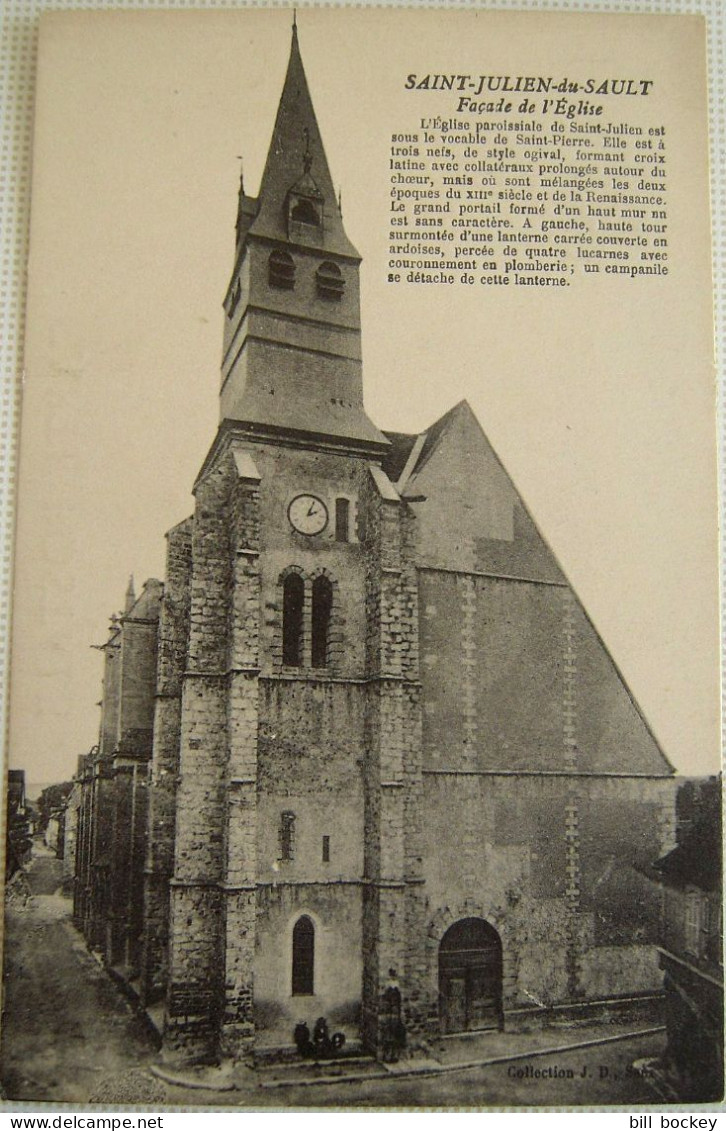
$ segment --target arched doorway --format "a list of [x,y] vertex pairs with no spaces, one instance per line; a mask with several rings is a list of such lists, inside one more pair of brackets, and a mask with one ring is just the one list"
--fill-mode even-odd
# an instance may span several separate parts
[[440,1017],[442,1032],[447,1033],[490,1028],[501,1028],[503,1024],[502,995],[502,951],[501,940],[496,930],[482,918],[467,918],[458,921],[449,928],[442,938],[439,949],[439,983]]

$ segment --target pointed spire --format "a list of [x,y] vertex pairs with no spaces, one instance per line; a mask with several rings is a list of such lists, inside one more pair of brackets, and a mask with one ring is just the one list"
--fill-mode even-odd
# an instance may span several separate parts
[[323,220],[319,235],[319,245],[322,249],[360,258],[344,232],[333,183],[310,94],[300,53],[296,15],[293,20],[291,47],[287,71],[268,154],[260,186],[258,215],[249,229],[250,234],[287,241],[289,237],[286,219],[286,204],[291,190],[321,201]]
[[[240,192],[235,263],[225,299],[226,312],[220,414],[223,421],[238,421],[245,427],[331,437],[358,450],[381,451],[389,443],[366,416],[363,402],[358,283],[359,254],[346,236],[300,54],[296,15],[293,20],[289,61],[257,199]],[[315,279],[312,287],[302,279],[312,269]],[[340,299],[323,307],[320,298]],[[295,267],[301,267],[295,286]]]
[[135,603],[136,599],[134,585],[133,575],[131,575],[129,581],[126,593],[124,612],[128,613]]

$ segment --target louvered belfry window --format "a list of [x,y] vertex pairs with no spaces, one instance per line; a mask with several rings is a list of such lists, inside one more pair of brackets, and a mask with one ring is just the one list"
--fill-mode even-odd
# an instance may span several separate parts
[[269,285],[278,289],[290,290],[294,289],[295,281],[295,265],[292,256],[283,250],[275,250],[270,255],[268,262],[268,277]]
[[316,287],[318,296],[329,301],[340,301],[344,293],[345,285],[340,268],[334,263],[326,261],[321,264],[316,273]]

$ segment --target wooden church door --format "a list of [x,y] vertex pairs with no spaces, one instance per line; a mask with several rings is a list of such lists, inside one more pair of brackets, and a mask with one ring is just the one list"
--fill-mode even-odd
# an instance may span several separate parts
[[447,976],[445,980],[445,1013],[444,1032],[451,1032],[461,1031],[467,1029],[466,986],[466,977]]
[[502,1027],[502,950],[499,935],[485,920],[470,918],[455,923],[444,935],[439,948],[439,987],[441,1028],[444,1033]]

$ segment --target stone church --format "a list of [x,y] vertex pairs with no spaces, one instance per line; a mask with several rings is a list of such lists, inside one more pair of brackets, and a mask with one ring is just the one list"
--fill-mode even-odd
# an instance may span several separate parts
[[506,1026],[527,1011],[657,994],[662,986],[655,948],[659,898],[646,866],[673,846],[673,771],[592,624],[468,405],[462,401],[420,434],[383,433],[366,415],[363,399],[358,253],[345,232],[293,29],[291,55],[258,197],[239,191],[234,264],[226,296],[219,430],[194,485],[194,515],[169,532],[166,578],[128,596],[106,644],[100,744],[82,760],[75,893],[76,919],[89,941],[163,1018],[167,1055],[200,1061],[291,1045],[295,1023],[320,1018],[371,1050],[380,1049],[383,990],[395,969],[410,1043],[432,1034]]

